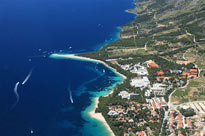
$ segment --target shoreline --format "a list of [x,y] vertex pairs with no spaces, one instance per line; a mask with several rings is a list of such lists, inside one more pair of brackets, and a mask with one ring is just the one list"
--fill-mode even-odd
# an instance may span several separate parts
[[[89,58],[87,57],[77,56],[74,54],[60,54],[56,53],[49,56],[50,57],[56,59],[70,59],[82,61],[86,61],[99,63],[103,64],[103,65],[111,70],[116,74],[122,77],[123,79],[121,83],[119,83],[119,84],[123,83],[125,79],[126,79],[128,78],[124,75],[120,73],[115,69],[110,66],[104,62],[100,60]],[[88,112],[88,114],[90,117],[95,119],[98,120],[103,123],[105,127],[110,134],[111,136],[115,136],[114,132],[112,130],[102,114],[103,113],[97,113],[95,112],[98,107],[99,99],[99,97],[94,97],[93,103],[94,101],[94,105],[93,109]],[[102,97],[106,97],[113,93],[113,87],[108,94]]]
[[99,99],[99,97],[94,97],[94,101],[93,99],[94,103],[94,106],[92,110],[88,112],[88,114],[90,117],[95,119],[98,120],[103,123],[105,127],[110,134],[111,136],[115,136],[115,135],[111,128],[110,127],[102,114],[103,113],[97,113],[95,112],[98,107]]

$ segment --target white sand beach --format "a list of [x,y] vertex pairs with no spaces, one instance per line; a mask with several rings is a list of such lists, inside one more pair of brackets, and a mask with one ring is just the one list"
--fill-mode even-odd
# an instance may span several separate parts
[[109,131],[111,136],[115,136],[109,125],[107,123],[105,119],[101,113],[95,113],[95,111],[98,106],[99,101],[99,97],[95,97],[97,98],[94,98],[94,102],[95,106],[94,107],[89,113],[90,117],[91,117],[102,122],[103,122],[103,123],[108,131]]

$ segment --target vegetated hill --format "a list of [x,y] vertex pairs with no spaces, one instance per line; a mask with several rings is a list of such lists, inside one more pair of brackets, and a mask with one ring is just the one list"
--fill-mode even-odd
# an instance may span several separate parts
[[121,27],[122,31],[120,34],[121,39],[117,41],[110,43],[103,48],[99,51],[91,54],[83,54],[92,57],[102,59],[106,59],[113,58],[121,56],[127,56],[137,54],[147,55],[148,54],[159,55],[165,58],[175,62],[178,60],[184,59],[183,54],[188,50],[194,49],[198,51],[203,54],[205,49],[205,0],[135,0],[136,8],[128,10],[131,12],[137,14],[136,19],[126,25]]

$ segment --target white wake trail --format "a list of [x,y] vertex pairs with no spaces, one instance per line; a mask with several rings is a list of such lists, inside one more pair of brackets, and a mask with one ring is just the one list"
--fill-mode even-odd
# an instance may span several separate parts
[[20,99],[18,92],[18,87],[20,83],[21,82],[17,82],[15,85],[14,89],[14,93],[16,97],[16,101],[11,108],[11,110],[16,106],[19,101],[19,97]]
[[30,78],[32,74],[33,70],[33,68],[29,73],[25,79],[22,83],[23,86]]
[[69,90],[70,98],[71,103],[75,103],[73,101],[72,94],[71,90]]
[[16,96],[17,100],[18,103],[19,100],[18,87],[20,83],[21,82],[17,82],[15,85],[14,92]]

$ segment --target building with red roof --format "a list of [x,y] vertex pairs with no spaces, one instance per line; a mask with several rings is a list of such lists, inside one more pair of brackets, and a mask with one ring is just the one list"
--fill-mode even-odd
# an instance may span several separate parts
[[145,136],[145,132],[144,131],[141,131],[137,132],[136,136]]
[[190,69],[190,73],[198,73],[198,69]]
[[190,76],[190,73],[186,72],[184,72],[183,71],[182,76]]
[[190,69],[190,76],[193,77],[197,77],[198,75],[198,69]]
[[164,75],[164,72],[161,70],[156,72],[158,76],[159,75]]
[[147,64],[151,67],[158,68],[160,66],[156,65],[158,64],[152,63]]

